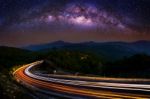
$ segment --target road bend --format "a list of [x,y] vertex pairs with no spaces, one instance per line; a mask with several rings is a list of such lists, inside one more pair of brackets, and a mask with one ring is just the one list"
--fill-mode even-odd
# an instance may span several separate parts
[[[52,93],[57,96],[66,98],[70,98],[79,99],[79,98],[83,99],[90,98],[95,99],[93,98],[106,99],[150,99],[150,84],[139,83],[135,83],[136,81],[141,82],[145,81],[148,82],[150,81],[146,79],[137,80],[139,79],[134,79],[132,84],[132,79],[120,79],[110,78],[90,77],[81,76],[61,75],[52,75],[54,74],[48,75],[42,75],[35,74],[31,72],[31,68],[33,68],[33,67],[43,63],[43,61],[37,61],[30,64],[25,65],[17,69],[13,74],[17,82],[25,86],[26,87],[33,89],[46,94],[50,94]],[[33,87],[28,87],[31,86]]]

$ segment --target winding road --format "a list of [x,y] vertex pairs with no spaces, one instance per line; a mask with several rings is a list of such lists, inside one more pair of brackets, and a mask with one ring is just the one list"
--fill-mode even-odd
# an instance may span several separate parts
[[43,61],[37,61],[30,64],[25,65],[20,68],[17,69],[13,74],[17,82],[31,89],[32,90],[36,90],[43,93],[48,94],[52,94],[56,96],[67,98],[80,99],[78,98],[85,99],[89,98],[92,99],[98,98],[101,99],[146,99],[150,99],[150,80],[144,79],[122,79],[110,78],[90,77],[79,76],[63,75],[58,75],[50,74],[52,75],[39,74],[35,74],[31,72],[31,68],[38,65],[43,63]]

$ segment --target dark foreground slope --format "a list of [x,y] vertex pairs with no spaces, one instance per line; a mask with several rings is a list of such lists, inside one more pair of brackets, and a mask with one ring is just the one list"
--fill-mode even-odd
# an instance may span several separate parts
[[35,60],[36,57],[34,53],[30,51],[17,48],[9,47],[1,46],[0,49],[0,63],[1,67],[9,68],[10,67],[13,65],[23,64],[29,62],[33,62],[31,61]]
[[27,50],[24,50],[16,48],[1,46],[0,49],[0,98],[3,99],[21,99],[19,98],[26,99],[31,99],[33,98],[29,95],[30,94],[26,92],[26,90],[19,86],[14,82],[12,77],[11,74],[10,74],[13,67],[13,66],[20,65],[32,62],[34,61],[36,56],[31,52]]

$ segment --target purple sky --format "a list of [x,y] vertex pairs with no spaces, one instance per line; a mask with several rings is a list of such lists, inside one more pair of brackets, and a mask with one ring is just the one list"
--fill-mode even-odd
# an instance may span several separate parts
[[142,0],[144,1],[136,0],[94,0],[96,1],[90,0],[71,0],[73,1],[67,0],[15,0],[12,2],[8,0],[2,0],[0,3],[0,45],[13,46],[24,46],[34,44],[38,44],[50,42],[60,40],[71,42],[77,42],[94,41],[98,42],[117,41],[128,41],[128,42],[140,40],[150,40],[150,15],[149,10],[150,12],[149,0]]

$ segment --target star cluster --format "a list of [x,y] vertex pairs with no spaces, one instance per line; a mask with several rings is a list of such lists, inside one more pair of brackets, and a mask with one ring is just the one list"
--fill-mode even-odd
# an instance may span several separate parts
[[65,19],[70,23],[76,24],[78,25],[89,26],[93,26],[104,27],[109,25],[113,25],[117,26],[121,25],[121,22],[116,18],[107,12],[99,9],[94,6],[90,5],[80,5],[75,4],[71,5],[68,5],[70,6],[66,8],[64,12],[63,19]]

